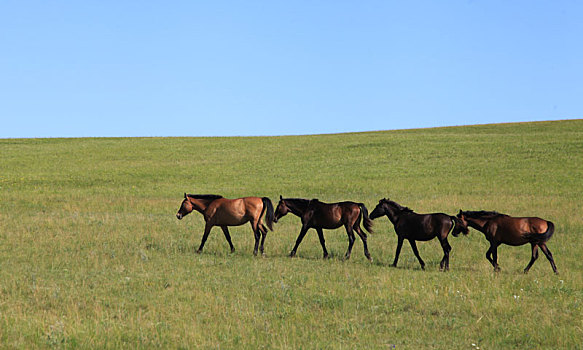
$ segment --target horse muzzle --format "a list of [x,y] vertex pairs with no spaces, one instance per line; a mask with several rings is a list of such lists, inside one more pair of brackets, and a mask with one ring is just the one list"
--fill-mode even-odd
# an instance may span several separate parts
[[179,213],[177,213],[176,216],[178,220],[181,220],[183,217],[183,215]]

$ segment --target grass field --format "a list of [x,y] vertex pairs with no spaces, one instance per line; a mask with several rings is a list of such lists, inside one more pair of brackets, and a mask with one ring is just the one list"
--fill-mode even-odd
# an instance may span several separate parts
[[[583,213],[583,120],[294,137],[22,139],[0,139],[0,348],[255,348],[414,349],[583,348]],[[204,228],[202,215],[193,213],[180,222],[174,217],[184,193],[218,193],[230,198],[253,195],[270,197],[276,206],[280,193],[285,197],[317,198],[327,202],[351,200],[365,203],[370,212],[382,197],[388,197],[419,212],[443,212],[454,214],[459,210],[495,210],[514,216],[539,216],[554,222],[557,230],[549,243],[560,273],[557,277],[542,253],[528,275],[521,274],[530,258],[530,246],[499,248],[500,273],[494,273],[485,256],[488,245],[482,234],[472,229],[469,235],[450,239],[452,249],[449,273],[438,272],[442,252],[437,240],[417,244],[428,268],[423,272],[406,242],[397,268],[391,268],[397,237],[386,217],[375,220],[375,233],[369,236],[369,247],[375,263],[366,262],[358,237],[350,261],[341,260],[348,243],[344,230],[324,231],[331,259],[324,261],[316,233],[310,230],[293,260],[287,257],[299,232],[300,220],[292,215],[284,217],[266,239],[266,257],[252,257],[253,235],[248,225],[230,229],[236,251],[231,255],[221,230],[214,228],[201,255],[195,254]]]

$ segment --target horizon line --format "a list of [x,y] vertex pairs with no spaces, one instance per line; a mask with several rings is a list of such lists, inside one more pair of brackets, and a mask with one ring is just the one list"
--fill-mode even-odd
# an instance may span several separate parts
[[101,139],[132,138],[227,138],[231,137],[242,138],[277,137],[317,136],[338,135],[346,134],[373,133],[395,131],[420,130],[455,128],[479,126],[498,125],[527,124],[557,122],[572,121],[583,120],[583,118],[576,118],[540,120],[530,121],[508,122],[487,123],[465,124],[452,125],[409,128],[400,128],[376,130],[352,131],[321,133],[310,133],[262,135],[217,135],[207,136],[203,135],[161,136],[111,136],[55,136],[33,137],[0,137],[0,140],[35,139]]

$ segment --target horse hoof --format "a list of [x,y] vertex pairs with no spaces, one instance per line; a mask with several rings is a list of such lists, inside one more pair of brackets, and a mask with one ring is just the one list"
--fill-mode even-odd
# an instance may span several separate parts
[[323,255],[323,259],[329,259],[329,255],[328,254],[324,254],[326,255]]
[[368,261],[371,263],[373,263],[373,258],[372,257],[368,257]]
[[289,255],[290,258],[294,258],[296,255],[296,253],[295,252],[291,252]]
[[234,253],[235,252],[235,248],[232,248],[231,251],[231,253]]
[[197,251],[196,249],[196,254],[201,254],[202,252],[201,248],[200,250],[199,248]]

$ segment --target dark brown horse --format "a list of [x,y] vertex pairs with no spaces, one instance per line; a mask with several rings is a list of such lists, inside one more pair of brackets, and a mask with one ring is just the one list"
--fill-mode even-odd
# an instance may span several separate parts
[[538,248],[539,246],[549,261],[554,272],[558,273],[553,257],[550,251],[546,246],[546,242],[550,239],[554,232],[554,224],[550,221],[545,220],[537,217],[513,217],[493,211],[461,211],[456,216],[469,226],[483,233],[490,244],[486,257],[493,266],[495,271],[500,270],[497,260],[497,249],[500,244],[505,244],[513,246],[519,246],[527,243],[531,243],[532,253],[531,259],[523,273],[527,273],[535,261],[538,257]]
[[345,255],[345,259],[349,259],[355,239],[354,231],[356,231],[363,243],[364,247],[364,253],[367,259],[372,262],[372,259],[368,250],[367,243],[367,236],[360,228],[361,217],[362,218],[364,227],[368,232],[372,233],[372,222],[369,218],[367,209],[363,203],[356,203],[347,201],[327,204],[316,199],[282,198],[280,195],[280,200],[275,211],[274,222],[276,222],[282,217],[291,212],[293,214],[301,218],[302,226],[294,247],[290,253],[289,257],[294,257],[298,248],[306,233],[310,228],[314,228],[317,232],[323,251],[323,257],[327,258],[328,254],[322,229],[334,229],[344,226],[348,235],[349,243],[348,249]]
[[416,257],[424,270],[425,264],[419,254],[415,241],[428,241],[437,237],[443,249],[444,255],[440,263],[440,270],[449,270],[449,256],[451,249],[447,239],[450,230],[454,236],[458,236],[460,232],[467,234],[468,230],[462,221],[453,216],[442,213],[422,214],[418,214],[414,212],[410,208],[404,207],[395,202],[385,198],[381,199],[369,217],[373,219],[386,215],[394,226],[398,239],[395,258],[392,266],[396,267],[404,239],[408,240]]
[[264,242],[268,231],[261,221],[265,213],[266,224],[272,231],[273,217],[273,208],[272,203],[268,197],[246,197],[235,199],[228,199],[218,195],[193,195],[184,193],[184,199],[176,216],[180,220],[194,210],[203,214],[206,223],[204,232],[200,246],[196,252],[201,253],[212,226],[220,226],[233,253],[235,249],[228,230],[228,226],[238,226],[250,222],[254,233],[255,238],[254,255],[257,255],[260,236],[262,236],[260,249],[262,256],[264,253]]

